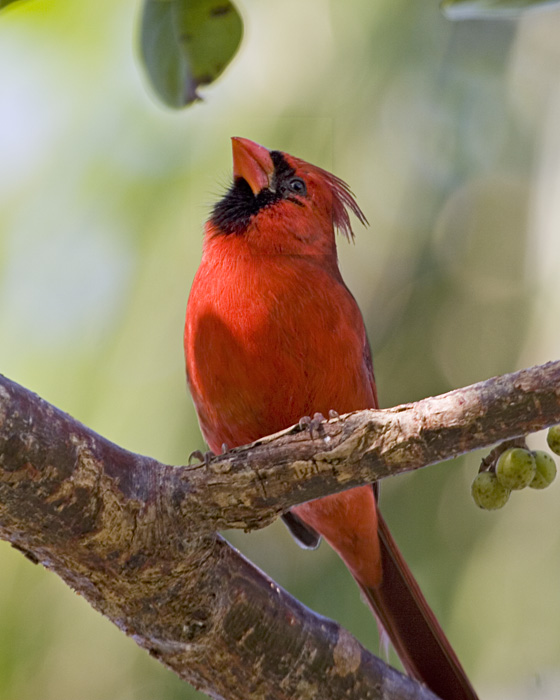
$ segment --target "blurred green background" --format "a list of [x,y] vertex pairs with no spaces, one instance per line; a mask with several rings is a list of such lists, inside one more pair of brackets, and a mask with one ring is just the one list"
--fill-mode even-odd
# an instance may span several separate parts
[[[230,181],[230,135],[244,136],[330,169],[350,183],[371,225],[358,231],[355,246],[339,241],[342,272],[364,311],[373,349],[382,405],[409,401],[557,357],[560,344],[560,11],[541,12],[516,22],[447,22],[439,13],[436,0],[338,0],[242,0],[246,36],[238,57],[216,85],[203,91],[205,102],[178,113],[157,104],[138,65],[134,43],[140,5],[132,0],[38,0],[9,8],[0,16],[0,370],[126,448],[178,465],[203,444],[185,384],[182,350],[182,324],[187,295],[200,255],[202,226],[211,205]],[[560,537],[557,485],[546,491],[515,494],[503,512],[485,513],[474,507],[469,491],[481,454],[384,482],[381,505],[396,537],[480,694],[487,700],[560,697]],[[145,654],[52,575],[0,543],[0,700],[187,700],[200,696]],[[374,623],[344,567],[325,545],[315,553],[302,552],[279,523],[257,534],[227,533],[237,547],[310,607],[339,621],[376,653],[380,648]],[[543,446],[542,434],[530,443]]]

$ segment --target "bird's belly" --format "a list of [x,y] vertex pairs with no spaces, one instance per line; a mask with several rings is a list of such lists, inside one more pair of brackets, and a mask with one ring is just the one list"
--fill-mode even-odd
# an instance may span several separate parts
[[223,276],[215,274],[204,279],[190,294],[185,341],[188,379],[204,436],[213,451],[248,443],[297,423],[301,417],[319,412],[326,416],[331,409],[343,413],[375,405],[371,372],[365,360],[366,337],[361,316],[354,301],[344,286],[331,278],[318,281],[300,274],[295,285],[262,270],[247,284],[248,274],[226,284]]
[[317,368],[305,361],[301,350],[293,339],[284,337],[269,322],[258,326],[252,324],[250,334],[216,317],[208,317],[199,321],[194,344],[194,359],[189,377],[204,435],[213,451],[220,449],[223,443],[231,447],[247,443],[296,423],[302,416],[325,409],[317,395]]

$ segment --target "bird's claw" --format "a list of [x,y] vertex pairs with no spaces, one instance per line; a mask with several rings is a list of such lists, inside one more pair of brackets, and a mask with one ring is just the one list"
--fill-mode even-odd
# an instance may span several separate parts
[[301,430],[308,430],[313,439],[313,431],[316,431],[318,436],[321,437],[324,435],[324,426],[325,418],[322,413],[316,412],[312,418],[308,416],[303,416],[299,421],[299,426]]
[[199,450],[195,450],[189,455],[187,464],[190,466],[193,459],[195,459],[202,463],[207,467],[208,467],[211,460],[215,455],[212,451],[208,451],[204,453]]
[[302,417],[301,417],[298,423],[299,426],[302,431],[309,428],[311,421],[312,420],[310,416],[304,416]]

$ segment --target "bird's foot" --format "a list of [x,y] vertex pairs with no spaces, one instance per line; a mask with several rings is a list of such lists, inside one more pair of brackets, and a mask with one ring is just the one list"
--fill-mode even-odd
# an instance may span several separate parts
[[308,430],[310,434],[311,438],[313,438],[313,432],[316,431],[318,437],[323,437],[325,433],[324,427],[325,417],[320,413],[318,412],[313,415],[313,419],[309,416],[303,416],[299,421],[299,426],[301,430]]
[[205,465],[205,467],[208,467],[211,460],[216,455],[212,451],[208,451],[204,453],[199,450],[195,450],[189,455],[187,465],[191,467],[192,460],[195,459],[199,461],[200,463]]

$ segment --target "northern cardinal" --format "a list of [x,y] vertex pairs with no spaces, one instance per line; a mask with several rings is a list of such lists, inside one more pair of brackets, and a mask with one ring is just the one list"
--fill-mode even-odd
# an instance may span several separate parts
[[[203,434],[212,452],[220,453],[224,444],[230,447],[246,444],[297,423],[303,417],[334,410],[340,414],[378,406],[370,349],[361,313],[338,268],[335,229],[352,238],[349,210],[364,224],[366,220],[347,185],[336,176],[285,153],[268,149],[244,138],[233,138],[233,185],[215,206],[205,228],[203,256],[188,299],[184,340],[188,381]],[[406,670],[444,700],[473,700],[477,697],[456,656],[406,564],[377,509],[375,486],[364,486],[297,506],[284,519],[302,545],[317,546],[321,535],[343,559],[391,641]]]

